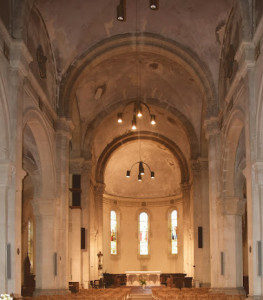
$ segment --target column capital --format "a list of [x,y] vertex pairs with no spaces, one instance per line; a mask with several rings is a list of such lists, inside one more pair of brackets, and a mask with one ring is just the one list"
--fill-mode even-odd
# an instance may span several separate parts
[[245,211],[245,207],[246,201],[245,199],[241,199],[238,197],[232,196],[234,197],[225,197],[222,199],[218,200],[218,203],[221,208],[221,211],[223,215],[234,215],[241,216],[243,215]]
[[185,183],[181,183],[181,190],[183,194],[186,193],[190,192],[191,187],[190,183],[186,182]]
[[97,182],[95,186],[95,190],[96,196],[104,195],[103,194],[105,190],[105,186],[107,186],[103,183],[99,182]]
[[212,116],[204,121],[204,127],[207,140],[208,139],[212,136],[218,135],[220,132],[220,124],[219,117]]
[[84,160],[81,167],[81,172],[84,173],[91,173],[93,164],[94,163],[90,160]]
[[73,122],[69,119],[63,118],[59,118],[56,122],[56,127],[55,125],[56,131],[56,133],[59,135],[61,135],[71,140],[72,136],[72,132],[74,128]]
[[45,200],[41,199],[35,199],[31,201],[34,213],[37,217],[42,216],[51,216],[55,215],[57,203],[56,199]]

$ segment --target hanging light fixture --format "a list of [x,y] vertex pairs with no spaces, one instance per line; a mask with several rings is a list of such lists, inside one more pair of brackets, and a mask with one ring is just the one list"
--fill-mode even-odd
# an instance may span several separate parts
[[[126,0],[120,0],[120,2],[118,6],[117,7],[117,20],[121,22],[127,21],[126,20]],[[159,8],[159,0],[150,0],[149,6],[151,10],[158,10]]]
[[125,21],[126,19],[126,0],[120,0],[120,4],[117,7],[117,20],[121,22]]
[[131,166],[130,170],[127,170],[126,173],[126,177],[129,178],[130,178],[131,174],[131,172],[134,166],[138,164],[139,165],[138,172],[138,181],[142,181],[142,177],[145,173],[144,170],[144,166],[146,166],[149,170],[151,179],[154,179],[155,178],[155,174],[154,171],[151,170],[149,165],[146,163],[142,161],[139,161],[135,163]]
[[153,10],[158,10],[159,8],[159,0],[150,0],[150,9]]
[[143,106],[145,109],[149,114],[150,120],[150,124],[152,125],[156,125],[156,117],[155,115],[151,113],[149,106],[145,103],[140,101],[131,101],[127,103],[123,109],[123,111],[117,113],[117,121],[119,124],[123,123],[123,115],[126,109],[129,105],[134,104],[134,112],[132,121],[132,125],[131,129],[134,130],[138,129],[137,128],[137,117],[140,118],[144,117],[143,116],[143,108],[142,110]]

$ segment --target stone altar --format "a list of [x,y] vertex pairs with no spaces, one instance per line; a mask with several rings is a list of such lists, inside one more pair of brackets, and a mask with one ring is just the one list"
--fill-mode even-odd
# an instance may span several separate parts
[[160,286],[160,277],[161,271],[126,271],[127,281],[126,285],[129,286],[140,286],[140,281],[138,281],[142,279],[146,280],[146,285],[153,286]]

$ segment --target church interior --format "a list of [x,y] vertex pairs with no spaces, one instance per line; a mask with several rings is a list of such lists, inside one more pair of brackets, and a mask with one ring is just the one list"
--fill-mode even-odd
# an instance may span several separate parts
[[[110,295],[113,289],[143,290],[144,286],[154,299],[180,299],[162,295],[159,289],[187,289],[235,297],[257,299],[263,299],[263,121],[263,0],[4,0],[0,0],[0,276],[0,294],[12,294],[15,299],[53,295],[57,297],[102,289]],[[120,299],[137,298],[128,294],[119,297],[89,298],[82,299]]]

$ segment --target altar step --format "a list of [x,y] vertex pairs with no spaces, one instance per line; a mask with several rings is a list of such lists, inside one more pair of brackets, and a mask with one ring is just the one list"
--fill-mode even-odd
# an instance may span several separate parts
[[131,299],[141,300],[148,299],[153,299],[152,296],[153,295],[146,295],[140,294],[142,295],[138,294],[133,294],[132,296],[131,294]]

